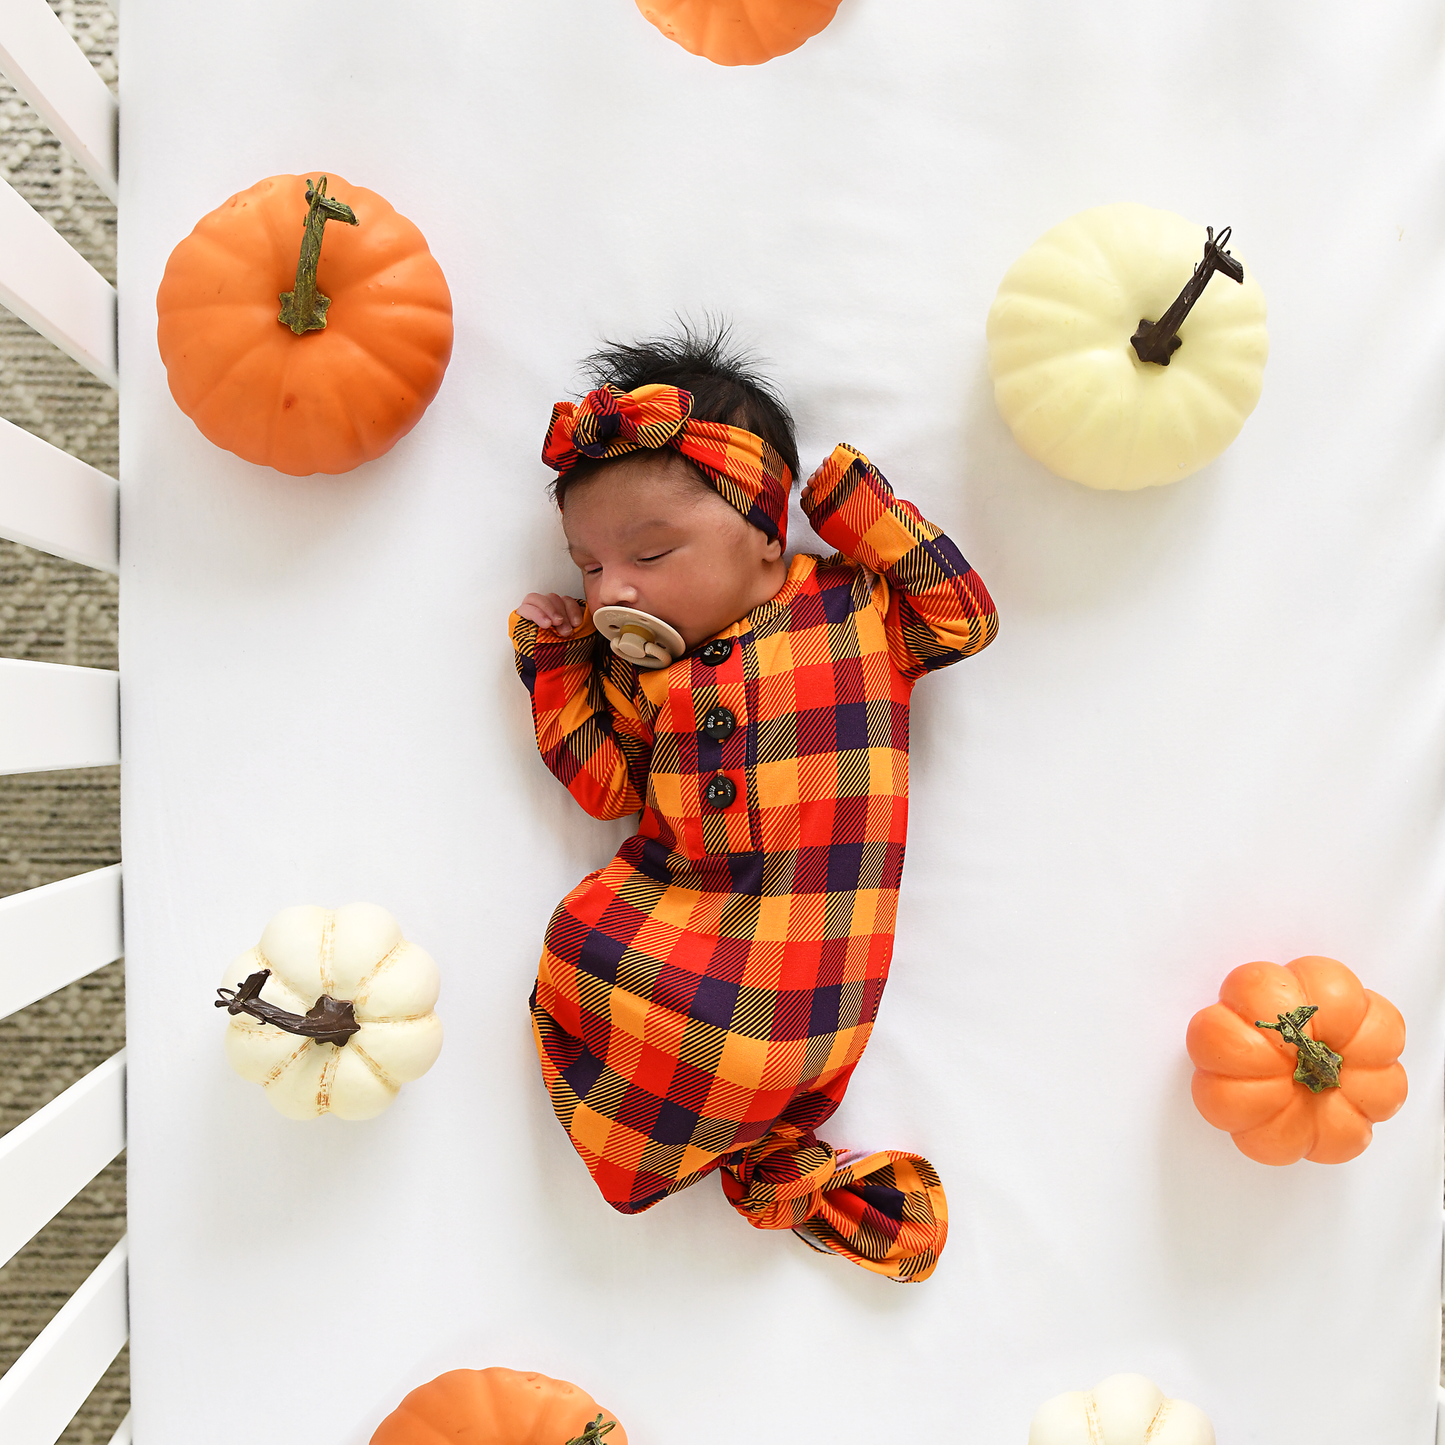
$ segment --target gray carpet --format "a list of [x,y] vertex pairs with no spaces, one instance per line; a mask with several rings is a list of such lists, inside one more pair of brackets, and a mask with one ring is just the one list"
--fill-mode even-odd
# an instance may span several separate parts
[[[119,857],[119,782],[115,768],[0,777],[0,896],[115,862]],[[6,1133],[124,1043],[124,977],[119,962],[0,1022],[0,1134]],[[0,656],[114,668],[116,652],[116,585],[109,577],[0,540]],[[125,1173],[122,1155],[0,1272],[0,1372],[9,1367],[124,1231]],[[115,394],[8,313],[0,309],[0,415],[114,475],[119,468]],[[0,80],[0,173],[110,279],[114,281],[115,209],[10,87]],[[128,1358],[123,1351],[61,1439],[68,1445],[106,1445],[128,1408]],[[105,80],[114,85],[115,18],[97,0],[50,0]]]

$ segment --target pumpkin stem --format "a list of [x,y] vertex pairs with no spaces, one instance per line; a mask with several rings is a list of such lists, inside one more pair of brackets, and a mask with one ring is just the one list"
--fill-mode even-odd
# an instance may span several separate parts
[[607,1421],[604,1425],[604,1415],[600,1413],[595,1419],[586,1426],[582,1435],[566,1442],[566,1445],[595,1445],[605,1435],[615,1427],[616,1421]]
[[1156,323],[1142,318],[1131,341],[1141,361],[1168,366],[1173,352],[1183,345],[1176,332],[1203,292],[1213,274],[1218,271],[1241,285],[1244,279],[1244,268],[1224,248],[1232,233],[1232,227],[1226,227],[1216,239],[1212,226],[1207,228],[1207,238],[1202,261],[1196,265],[1190,279],[1170,307]]
[[1288,1012],[1277,1015],[1278,1023],[1256,1022],[1256,1027],[1278,1031],[1286,1042],[1295,1045],[1298,1051],[1298,1062],[1293,1078],[1317,1094],[1326,1088],[1340,1088],[1339,1072],[1343,1057],[1322,1043],[1305,1035],[1302,1028],[1317,1011],[1317,1005],[1301,1005]]
[[288,326],[298,337],[309,331],[325,329],[330,299],[317,290],[317,274],[325,222],[333,218],[354,226],[360,223],[350,207],[326,195],[327,176],[322,175],[314,187],[308,178],[306,196],[309,205],[293,290],[279,295],[282,305],[277,321]]
[[344,1047],[352,1035],[361,1030],[355,1019],[353,1003],[322,994],[304,1016],[289,1012],[258,997],[271,971],[264,968],[248,976],[237,990],[218,988],[214,1007],[225,1008],[232,1016],[244,1013],[293,1034]]

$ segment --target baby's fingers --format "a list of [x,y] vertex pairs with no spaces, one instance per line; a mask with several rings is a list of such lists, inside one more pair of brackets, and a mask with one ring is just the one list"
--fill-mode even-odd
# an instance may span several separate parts
[[548,601],[552,617],[551,626],[561,636],[569,636],[582,620],[582,608],[574,599],[553,593],[548,595]]
[[567,635],[572,629],[563,600],[556,594],[530,593],[517,608],[519,614],[541,627],[552,628]]

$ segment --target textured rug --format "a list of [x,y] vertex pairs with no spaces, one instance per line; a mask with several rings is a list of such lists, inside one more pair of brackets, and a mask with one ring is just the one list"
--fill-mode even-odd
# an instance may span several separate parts
[[[119,785],[116,769],[91,769],[0,778],[0,894],[10,894],[113,862],[119,859]],[[123,974],[119,962],[0,1022],[0,1135],[8,1131],[118,1049],[124,1042]],[[116,592],[115,579],[0,540],[0,656],[114,668],[116,653]],[[0,1372],[7,1369],[124,1232],[125,1175],[122,1155],[0,1272]],[[0,415],[115,476],[118,449],[115,393],[7,312],[0,310]],[[115,209],[13,90],[0,79],[0,173],[109,279],[114,280]],[[62,1437],[66,1445],[106,1445],[128,1408],[127,1357],[123,1351]],[[50,0],[106,82],[114,86],[116,21],[96,0]]]

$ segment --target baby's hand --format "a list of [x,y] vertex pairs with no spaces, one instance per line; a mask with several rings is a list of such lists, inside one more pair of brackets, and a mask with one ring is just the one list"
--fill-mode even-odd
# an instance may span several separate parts
[[544,594],[535,592],[527,594],[517,609],[518,613],[540,627],[553,629],[561,636],[568,636],[582,621],[584,608],[582,603],[575,599],[554,593]]

